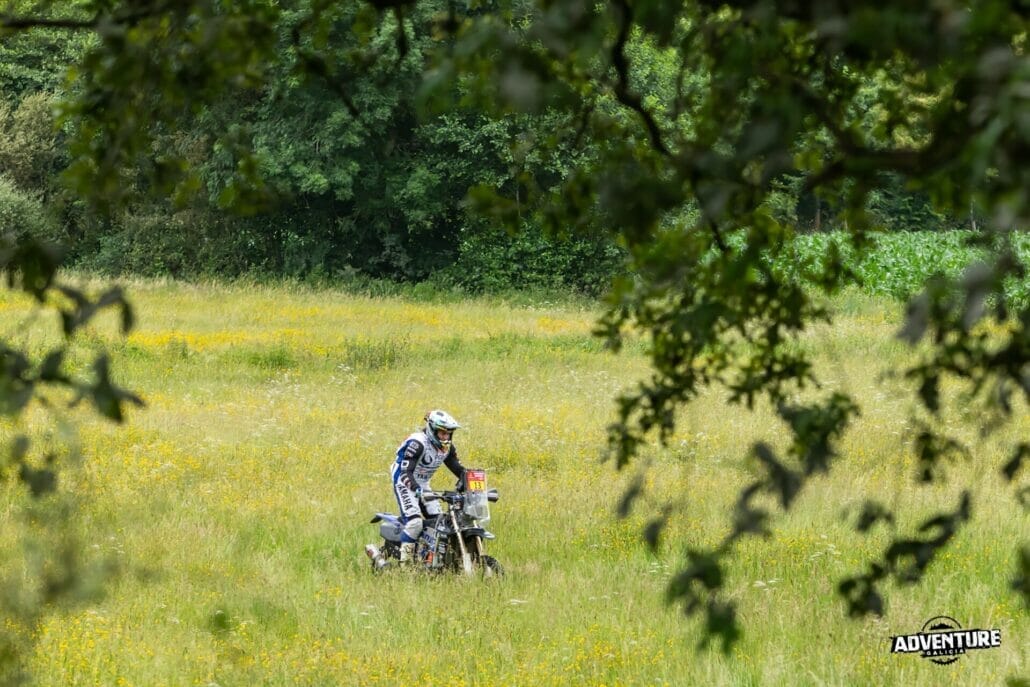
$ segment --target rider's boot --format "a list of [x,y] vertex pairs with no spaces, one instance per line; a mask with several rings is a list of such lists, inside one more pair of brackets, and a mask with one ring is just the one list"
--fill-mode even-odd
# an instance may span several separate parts
[[404,566],[411,565],[414,561],[415,542],[406,542],[400,544],[399,561],[400,565]]

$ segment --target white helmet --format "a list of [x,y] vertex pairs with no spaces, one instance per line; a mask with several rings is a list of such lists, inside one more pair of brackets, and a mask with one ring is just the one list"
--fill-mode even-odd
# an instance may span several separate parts
[[447,412],[440,410],[432,410],[425,417],[426,422],[425,433],[432,444],[438,449],[449,449],[451,444],[451,436],[446,439],[442,439],[437,436],[437,431],[444,430],[453,433],[456,429],[460,428],[460,424]]

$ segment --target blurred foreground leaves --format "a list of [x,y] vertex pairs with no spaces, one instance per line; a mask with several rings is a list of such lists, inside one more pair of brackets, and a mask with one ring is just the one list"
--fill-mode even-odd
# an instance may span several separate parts
[[[144,405],[138,396],[117,386],[112,380],[107,355],[97,351],[89,375],[73,369],[68,360],[76,336],[104,309],[118,308],[122,333],[128,333],[134,322],[133,309],[120,288],[114,286],[94,298],[82,290],[58,281],[59,251],[48,245],[8,235],[0,237],[0,273],[7,289],[28,294],[36,310],[22,322],[3,321],[0,338],[0,477],[22,483],[24,492],[5,487],[12,504],[21,504],[5,528],[0,604],[5,623],[0,632],[0,685],[22,684],[27,678],[22,664],[29,653],[37,622],[47,613],[64,604],[95,597],[104,573],[83,559],[81,547],[74,534],[75,495],[61,491],[61,471],[79,460],[70,410],[87,400],[100,415],[116,422],[123,422],[125,404]],[[25,339],[26,330],[37,325],[44,311],[56,312],[62,342],[42,353],[19,347],[13,342]],[[26,416],[38,409],[47,414],[46,432],[34,441],[26,427]]]

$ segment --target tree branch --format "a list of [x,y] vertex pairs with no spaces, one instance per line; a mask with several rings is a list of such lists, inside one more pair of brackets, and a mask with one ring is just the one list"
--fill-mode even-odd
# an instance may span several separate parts
[[721,253],[726,254],[730,251],[717,224],[713,220],[709,219],[707,223],[711,232],[712,232],[715,242]]
[[360,112],[341,82],[332,75],[324,58],[302,47],[300,25],[293,29],[291,38],[298,57],[306,71],[319,77],[327,84],[340,99],[353,118],[361,122]]
[[656,150],[663,155],[669,156],[670,152],[663,141],[661,132],[653,116],[643,105],[640,96],[629,89],[629,65],[625,53],[625,47],[628,41],[633,22],[632,10],[627,0],[614,0],[615,6],[619,9],[620,19],[619,28],[615,44],[612,47],[612,62],[618,78],[615,87],[615,94],[619,102],[638,113],[648,131],[652,146]]

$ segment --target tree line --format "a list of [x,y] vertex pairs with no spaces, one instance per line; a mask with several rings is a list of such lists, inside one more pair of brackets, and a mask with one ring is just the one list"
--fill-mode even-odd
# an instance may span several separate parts
[[[497,86],[516,101],[501,111],[471,84],[457,81],[435,89],[424,78],[442,44],[455,42],[439,31],[444,2],[419,3],[402,15],[385,14],[380,23],[362,1],[331,4],[320,36],[299,36],[318,2],[285,2],[268,38],[272,50],[257,80],[235,75],[215,97],[191,105],[189,74],[181,75],[184,103],[175,125],[154,121],[147,151],[119,165],[115,190],[128,200],[113,213],[99,212],[68,191],[80,170],[68,145],[89,127],[66,102],[91,87],[81,67],[102,40],[92,33],[45,27],[6,36],[0,51],[0,216],[15,233],[40,237],[64,246],[67,263],[93,272],[184,277],[250,275],[338,280],[366,277],[456,285],[473,292],[526,287],[562,288],[598,295],[625,266],[625,246],[617,239],[618,226],[589,232],[545,224],[531,209],[530,190],[555,188],[582,160],[597,156],[603,141],[555,142],[554,132],[568,126],[568,112],[536,105],[531,71],[510,68]],[[977,218],[936,210],[928,195],[887,171],[866,203],[877,222],[890,231],[941,230],[975,226]],[[705,87],[706,73],[677,74],[677,52],[638,32],[628,40],[632,85],[654,107],[669,114],[678,92]],[[806,188],[804,174],[784,174],[769,202],[777,215],[800,230],[817,232],[842,228],[841,205]],[[502,222],[475,209],[477,196],[513,198],[517,222]],[[601,94],[593,107],[616,120],[632,117],[609,95]],[[534,14],[515,5],[507,24],[525,32]],[[362,22],[375,28],[361,36],[351,29]],[[677,126],[694,127],[688,115],[676,115]],[[862,123],[871,131],[879,124],[873,112]],[[871,80],[862,86],[874,94],[881,85]],[[336,86],[345,77],[346,94]]]

